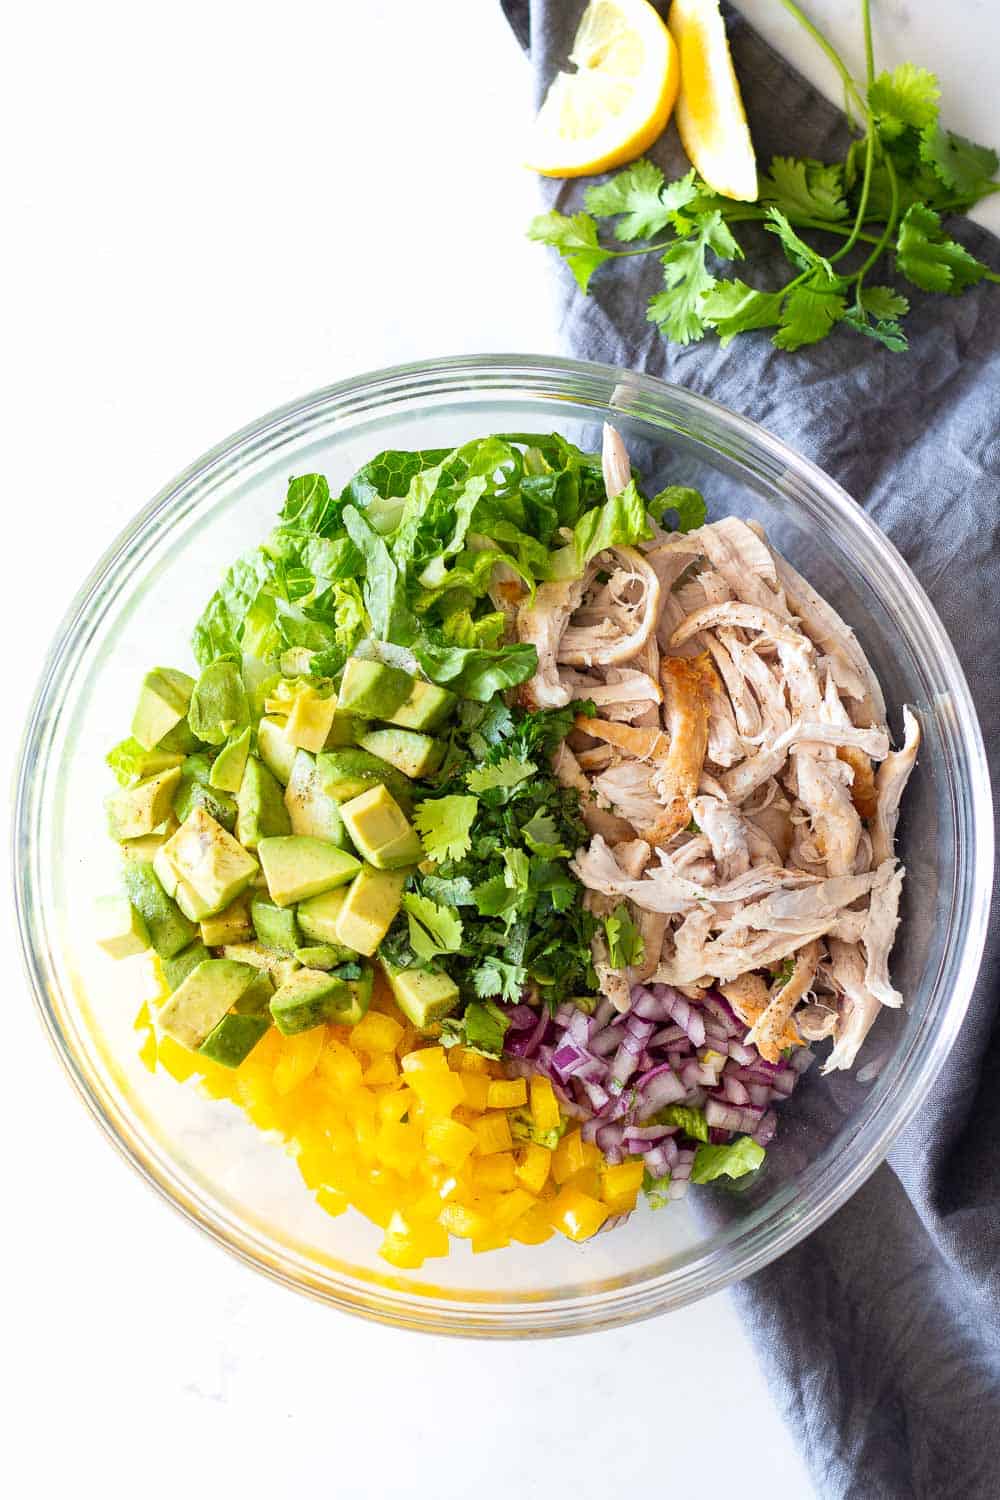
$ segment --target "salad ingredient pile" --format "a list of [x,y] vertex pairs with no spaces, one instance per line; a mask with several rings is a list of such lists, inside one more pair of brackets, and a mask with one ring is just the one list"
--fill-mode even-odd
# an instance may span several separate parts
[[559,435],[494,435],[449,451],[379,453],[335,497],[323,475],[292,478],[276,530],[230,569],[194,629],[198,675],[158,666],[144,678],[129,737],[107,756],[120,788],[108,798],[108,825],[123,854],[122,894],[100,900],[98,942],[115,958],[154,953],[161,1000],[140,1013],[144,1062],[240,1106],[260,1128],[281,1134],[321,1206],[335,1214],[351,1204],[386,1229],[383,1255],[404,1270],[447,1251],[449,1232],[482,1251],[561,1233],[576,1241],[621,1221],[643,1190],[654,1207],[699,1183],[756,1172],[777,1126],[775,1111],[814,1059],[808,1041],[834,1036],[829,1066],[849,1066],[881,1003],[900,1003],[887,974],[901,881],[892,848],[900,798],[919,740],[911,715],[903,750],[891,755],[880,689],[852,633],[751,527],[732,517],[708,526],[698,492],[673,486],[647,501],[618,434],[607,427],[602,455],[584,453]]

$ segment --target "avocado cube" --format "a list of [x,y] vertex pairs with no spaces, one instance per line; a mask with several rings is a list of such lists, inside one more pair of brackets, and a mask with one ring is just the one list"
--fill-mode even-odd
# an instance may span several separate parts
[[183,822],[197,806],[203,808],[206,813],[231,833],[235,827],[237,816],[237,806],[235,800],[225,791],[214,788],[211,784],[213,763],[208,755],[200,752],[186,757],[182,767],[181,779],[174,801],[174,811]]
[[445,745],[425,734],[405,729],[393,728],[372,731],[362,736],[359,742],[362,747],[390,764],[409,778],[417,778],[431,775],[440,766],[445,750]]
[[283,836],[291,833],[291,824],[280,784],[259,758],[251,754],[247,761],[237,801],[238,813],[236,828],[236,835],[240,843],[251,849],[256,848],[263,839]]
[[170,668],[157,668],[148,673],[143,681],[132,725],[132,736],[145,750],[152,750],[186,716],[195,683],[187,674]]
[[222,954],[225,958],[250,964],[273,981],[272,988],[283,983],[299,969],[300,965],[297,959],[285,956],[258,943],[229,944],[223,947]]
[[373,970],[371,965],[362,965],[359,977],[350,979],[343,968],[338,972],[338,976],[346,979],[350,993],[350,1002],[331,1018],[338,1024],[353,1027],[363,1019],[369,1008],[373,989]]
[[381,717],[400,727],[421,731],[429,731],[438,728],[451,712],[457,702],[456,695],[446,689],[416,679],[408,698],[394,711]]
[[119,959],[145,952],[149,945],[149,935],[144,918],[125,896],[106,896],[98,898],[95,904],[97,943],[111,958]]
[[163,1031],[184,1046],[196,1050],[257,978],[257,971],[250,965],[222,959],[207,959],[192,970],[159,1011],[158,1022]]
[[334,923],[334,937],[344,946],[367,956],[373,955],[398,914],[408,871],[382,871],[365,864],[352,883]]
[[169,959],[189,945],[197,935],[197,926],[183,915],[157,878],[153,864],[128,861],[123,872],[123,882],[130,901],[143,916],[148,930],[150,943],[160,957]]
[[370,718],[387,719],[410,695],[414,680],[409,673],[380,662],[351,658],[345,665],[337,697],[337,706],[343,713]]
[[[159,831],[121,843],[120,851],[126,863],[153,864],[156,856],[170,836]],[[172,827],[172,833],[177,828]]]
[[132,785],[136,782],[183,764],[184,755],[157,747],[147,750],[132,737],[117,744],[106,757],[106,762],[122,785]]
[[311,837],[293,835],[263,839],[258,849],[271,900],[282,908],[347,883],[358,871],[360,863],[354,856],[326,841]]
[[372,787],[386,785],[406,812],[411,806],[411,790],[408,778],[387,762],[363,748],[349,747],[337,751],[324,753],[316,759],[321,789],[339,804],[353,799]]
[[423,857],[423,849],[417,833],[386,786],[382,785],[371,789],[341,806],[341,815],[354,845],[366,860],[378,869],[396,869],[417,864]]
[[161,967],[167,987],[172,993],[183,981],[198,965],[212,956],[205,944],[198,938],[177,954],[168,958],[161,958]]
[[276,986],[272,975],[266,970],[258,969],[255,978],[237,1002],[234,1008],[235,1014],[258,1015],[266,1014],[270,1018],[269,1005]]
[[336,696],[323,697],[312,688],[302,688],[296,696],[289,713],[285,733],[290,742],[300,749],[317,752],[323,749],[334,721],[337,707]]
[[174,796],[181,778],[181,768],[173,767],[111,796],[107,802],[108,825],[112,837],[120,841],[130,840],[152,833],[171,813]]
[[317,944],[297,948],[294,954],[303,967],[328,971],[354,959],[356,954],[339,945]]
[[453,1011],[459,1000],[459,990],[453,980],[443,971],[430,969],[397,969],[383,963],[383,968],[399,1008],[417,1029],[423,1030]]
[[270,1002],[271,1015],[278,1029],[283,1035],[290,1036],[313,1028],[337,1017],[338,1012],[350,1008],[352,997],[347,981],[318,970],[300,969],[275,992]]
[[323,749],[330,750],[356,745],[360,735],[367,731],[370,723],[367,719],[345,713],[338,709],[335,715]]
[[254,897],[251,909],[253,924],[258,939],[264,946],[285,954],[292,954],[301,944],[302,937],[294,908],[282,908],[260,897]]
[[205,748],[203,743],[192,730],[188,721],[185,717],[162,738],[159,744],[159,749],[179,754],[183,756],[197,752]]
[[200,931],[203,942],[210,947],[221,947],[227,944],[250,940],[253,936],[253,931],[247,893],[244,892],[222,911],[200,921]]
[[163,861],[167,859],[178,877],[176,898],[183,911],[197,921],[222,911],[251,883],[259,868],[255,859],[215,820],[200,807],[196,807],[161,851]]
[[161,886],[168,897],[175,899],[179,882],[179,878],[166,849],[169,840],[162,840],[154,855],[152,862],[154,872]]
[[257,745],[259,756],[273,776],[285,786],[289,780],[298,751],[285,734],[285,720],[272,717],[265,717],[260,720],[257,731]]
[[348,838],[337,802],[323,790],[320,775],[314,757],[304,750],[298,750],[283,800],[289,815],[292,833],[329,840],[341,847],[347,847]]
[[222,749],[211,767],[209,775],[209,785],[214,789],[234,794],[239,792],[251,744],[251,731],[249,726],[234,738],[230,739]]
[[336,944],[340,942],[336,934],[336,922],[347,896],[348,886],[342,886],[308,899],[300,903],[296,910],[299,925],[303,934],[315,942],[322,944]]
[[249,1015],[230,1013],[222,1018],[198,1048],[199,1055],[225,1067],[236,1068],[247,1058],[270,1027],[271,1021],[269,1015]]

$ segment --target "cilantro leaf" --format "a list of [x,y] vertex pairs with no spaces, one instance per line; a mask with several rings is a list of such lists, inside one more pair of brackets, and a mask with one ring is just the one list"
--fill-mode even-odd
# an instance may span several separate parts
[[898,137],[907,126],[919,129],[936,121],[940,92],[935,74],[909,63],[903,63],[891,72],[883,72],[874,81],[868,93],[869,104],[879,123],[882,134],[887,139]]
[[854,330],[881,343],[892,352],[902,352],[909,348],[908,340],[901,324],[894,319],[878,319],[872,324],[865,314],[852,309],[845,314],[843,322]]
[[750,1136],[740,1136],[728,1144],[715,1146],[704,1144],[699,1146],[696,1152],[690,1179],[692,1183],[701,1184],[710,1182],[724,1175],[736,1179],[758,1169],[767,1154]]
[[474,1001],[469,1004],[461,1017],[448,1017],[442,1024],[441,1042],[446,1047],[461,1044],[469,1050],[498,1060],[502,1053],[505,1036],[511,1021],[502,1008],[488,1000],[484,1002]]
[[518,904],[518,893],[510,888],[503,873],[497,874],[475,886],[472,891],[473,900],[481,916],[488,917],[503,915]]
[[919,149],[921,160],[929,166],[946,186],[965,198],[978,199],[996,173],[1000,162],[996,151],[976,144],[956,133],[944,130],[935,122],[925,126],[921,133]]
[[592,273],[614,254],[598,245],[596,222],[586,213],[580,212],[568,217],[554,210],[534,217],[528,230],[528,239],[555,247],[566,261],[581,291],[586,294]]
[[762,202],[773,204],[787,214],[835,223],[847,218],[848,208],[844,196],[844,172],[841,164],[828,165],[813,159],[775,156],[771,162],[770,173],[760,181],[759,197]]
[[511,847],[506,847],[501,852],[504,864],[503,878],[508,888],[520,894],[526,892],[529,886],[529,860],[524,851]]
[[421,891],[433,901],[454,906],[474,905],[471,881],[465,876],[445,877],[433,875],[426,875],[421,878]]
[[[661,197],[664,178],[662,171],[647,159],[640,159],[606,182],[588,189],[584,195],[587,212],[597,217],[623,216],[615,228],[616,239],[627,241],[654,236],[670,222],[673,209],[665,206]],[[692,186],[691,197],[696,192]]]
[[476,992],[482,999],[497,995],[514,1004],[519,1001],[527,977],[524,969],[517,965],[511,964],[490,954],[481,966],[471,971],[470,977]]
[[568,858],[572,852],[560,842],[558,830],[554,819],[550,814],[537,810],[521,830],[521,834],[530,851],[538,856],[548,859]]
[[909,300],[889,286],[875,285],[862,288],[861,305],[869,313],[878,319],[890,319],[904,316],[908,313],[910,306]]
[[828,278],[833,278],[833,271],[829,261],[811,248],[796,232],[785,215],[779,208],[772,206],[766,210],[765,229],[778,236],[788,258],[802,270],[815,269],[824,271]]
[[700,297],[715,285],[715,277],[706,269],[705,252],[710,249],[722,259],[742,258],[742,251],[723,220],[721,211],[714,210],[702,217],[690,235],[671,244],[661,258],[667,290],[651,299],[647,315],[672,341],[684,344],[698,340],[704,335],[705,323],[700,311]]
[[784,291],[766,292],[755,290],[737,278],[718,282],[702,296],[700,306],[702,318],[718,334],[723,347],[727,346],[738,333],[775,326],[780,322]]
[[788,294],[782,309],[780,326],[772,341],[776,347],[787,350],[794,350],[823,339],[843,316],[846,309],[846,301],[839,292],[814,281],[793,288]]
[[532,777],[536,772],[536,766],[530,761],[521,761],[513,757],[507,756],[495,764],[479,767],[467,772],[465,779],[467,785],[472,792],[479,793],[495,790],[511,790]]
[[960,244],[946,235],[942,229],[940,215],[921,204],[914,204],[908,209],[901,222],[896,245],[897,265],[908,279],[923,290],[956,294],[981,280],[990,270]]
[[456,952],[462,944],[462,920],[446,907],[437,904],[425,896],[412,892],[406,892],[403,897],[403,907],[408,917],[410,944],[417,958],[425,963],[440,954]]
[[429,858],[439,861],[446,859],[460,860],[471,847],[471,829],[479,808],[476,796],[450,795],[424,801],[415,810],[413,821]]
[[645,944],[639,929],[632,920],[625,903],[620,903],[604,919],[604,924],[610,964],[613,969],[623,970],[633,964],[642,963],[645,951]]

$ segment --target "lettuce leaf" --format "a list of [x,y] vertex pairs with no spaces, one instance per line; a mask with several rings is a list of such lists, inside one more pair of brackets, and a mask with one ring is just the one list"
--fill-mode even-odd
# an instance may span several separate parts
[[413,644],[414,654],[422,670],[430,681],[447,687],[461,696],[485,703],[494,696],[529,679],[537,669],[537,652],[532,644],[520,644],[492,649],[448,645],[444,640],[427,635]]
[[574,526],[571,544],[553,554],[549,563],[549,575],[556,578],[577,577],[597,554],[613,545],[632,545],[653,536],[646,513],[645,503],[633,478],[619,494],[583,514]]
[[764,1161],[766,1151],[748,1136],[740,1136],[728,1144],[715,1146],[702,1143],[697,1149],[691,1174],[691,1182],[698,1184],[708,1183],[722,1176],[737,1179],[757,1170]]

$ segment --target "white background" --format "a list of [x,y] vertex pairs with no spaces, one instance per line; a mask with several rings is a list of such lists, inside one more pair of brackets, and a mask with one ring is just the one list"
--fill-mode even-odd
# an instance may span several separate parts
[[[0,91],[4,167],[2,378],[4,402],[4,757],[10,761],[48,638],[82,577],[127,519],[177,470],[227,432],[282,401],[356,371],[435,354],[487,350],[557,351],[541,252],[523,239],[536,185],[516,162],[530,99],[529,73],[492,0],[361,0],[58,4],[35,0],[7,19]],[[750,1346],[724,1297],[630,1330],[549,1344],[484,1346],[400,1334],[333,1314],[281,1290],[224,1256],[147,1191],[101,1140],[49,1055],[4,929],[5,993],[3,1316],[3,1410],[10,1423],[0,1468],[17,1500],[99,1488],[106,1500],[236,1491],[246,1500],[294,1493],[494,1500],[514,1492],[589,1500],[615,1493],[695,1489],[757,1497],[813,1493],[758,1374]],[[949,123],[981,139],[1000,139],[995,70],[1000,34],[993,0],[882,0],[878,30],[887,64],[910,56],[943,76]],[[831,79],[773,0],[748,0],[743,9],[824,87]],[[812,11],[855,58],[861,49],[853,4],[814,0]]]

